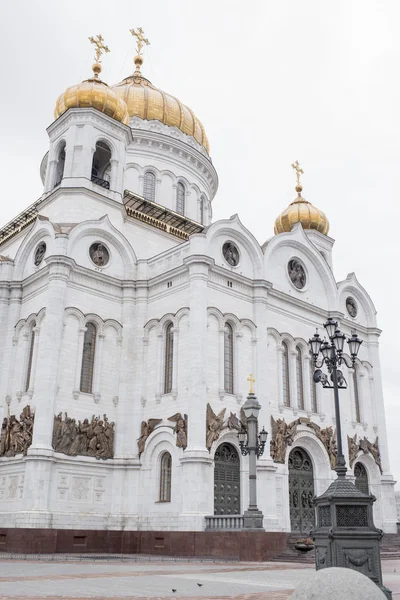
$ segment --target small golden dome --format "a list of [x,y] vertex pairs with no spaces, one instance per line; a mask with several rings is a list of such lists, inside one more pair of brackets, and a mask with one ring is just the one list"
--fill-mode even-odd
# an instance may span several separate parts
[[296,185],[296,190],[298,194],[297,198],[289,205],[287,209],[283,211],[275,221],[274,232],[276,234],[292,231],[293,226],[297,223],[301,223],[303,229],[314,229],[326,235],[328,234],[329,228],[329,222],[325,214],[320,210],[304,199],[301,195],[302,187],[301,185]]
[[66,91],[57,98],[54,114],[55,120],[70,108],[94,108],[116,120],[126,125],[129,125],[129,117],[127,107],[124,101],[105,83],[100,80],[98,76],[101,71],[101,66],[98,62],[93,65],[94,76],[90,79],[86,80],[79,84],[68,87]]
[[130,118],[136,116],[145,120],[157,120],[169,126],[178,128],[184,133],[195,138],[195,140],[209,152],[209,143],[203,126],[199,119],[194,115],[193,111],[183,104],[176,98],[153,86],[149,80],[142,76],[140,69],[143,62],[143,56],[137,55],[134,60],[136,67],[134,74],[126,78],[120,83],[111,87],[120,98],[124,100],[127,106]]

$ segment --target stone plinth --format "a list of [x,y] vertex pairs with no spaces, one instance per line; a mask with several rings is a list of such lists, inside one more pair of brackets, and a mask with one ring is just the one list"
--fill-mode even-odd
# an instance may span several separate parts
[[323,570],[312,573],[308,576],[306,581],[302,582],[296,589],[293,595],[291,596],[291,600],[374,600],[385,600],[386,596],[369,578],[353,570],[344,568],[328,568]]

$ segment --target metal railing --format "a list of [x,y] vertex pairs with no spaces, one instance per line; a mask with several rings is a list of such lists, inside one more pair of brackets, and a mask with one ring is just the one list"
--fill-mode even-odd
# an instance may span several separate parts
[[102,179],[93,175],[91,177],[91,181],[97,185],[98,185],[106,189],[110,189],[110,185],[109,181]]
[[206,526],[205,530],[238,530],[243,529],[244,522],[243,515],[215,515],[211,516],[205,516]]

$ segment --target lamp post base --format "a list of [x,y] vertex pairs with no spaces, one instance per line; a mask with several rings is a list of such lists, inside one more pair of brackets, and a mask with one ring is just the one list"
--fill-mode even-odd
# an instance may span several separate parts
[[243,526],[245,530],[264,530],[263,525],[263,515],[262,511],[258,510],[248,510],[244,512],[243,517]]

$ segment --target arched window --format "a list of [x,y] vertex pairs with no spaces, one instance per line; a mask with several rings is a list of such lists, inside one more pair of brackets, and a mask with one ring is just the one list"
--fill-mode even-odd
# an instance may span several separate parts
[[144,181],[143,196],[146,200],[155,201],[155,195],[156,179],[155,175],[151,172],[147,171],[144,176]]
[[205,204],[205,199],[203,195],[202,195],[200,199],[200,223],[203,224],[204,224],[204,220]]
[[169,323],[166,328],[165,341],[165,366],[164,389],[165,394],[171,393],[172,389],[173,362],[173,324]]
[[110,189],[111,157],[111,151],[107,144],[101,141],[96,143],[96,148],[93,156],[91,178],[92,182],[106,189]]
[[316,383],[315,383],[313,378],[314,374],[314,369],[313,365],[312,360],[309,361],[310,367],[310,382],[311,390],[310,388],[311,404],[311,409],[313,413],[317,413],[318,411],[317,400],[317,396]]
[[65,156],[66,158],[65,149],[65,142],[60,149],[58,156],[58,158],[56,170],[56,174],[54,187],[58,186],[61,182],[63,177],[65,162]]
[[35,340],[35,332],[34,330],[36,326],[36,322],[33,322],[31,328],[29,338],[29,343],[28,358],[26,374],[25,385],[25,393],[29,390],[30,381],[31,377],[32,365],[34,348]]
[[296,348],[296,364],[297,386],[297,394],[298,408],[304,410],[304,396],[303,375],[302,354],[301,349],[298,345]]
[[356,365],[353,371],[353,379],[354,397],[355,413],[356,421],[357,423],[361,423],[360,405],[359,398],[358,378],[357,369]]
[[291,406],[290,395],[289,370],[289,354],[288,347],[286,342],[282,342],[282,374],[283,396],[283,402],[284,406]]
[[171,478],[172,464],[172,460],[171,456],[169,452],[164,452],[161,458],[160,465],[160,485],[159,502],[171,502]]
[[86,326],[86,330],[84,338],[81,373],[80,388],[80,392],[92,393],[95,355],[96,339],[96,326],[92,323],[88,322]]
[[224,341],[224,388],[226,393],[233,394],[234,392],[234,379],[233,372],[234,368],[233,343],[233,330],[232,326],[227,322],[225,326]]
[[176,207],[176,211],[184,216],[185,212],[185,189],[184,185],[180,182],[178,182],[177,186]]

